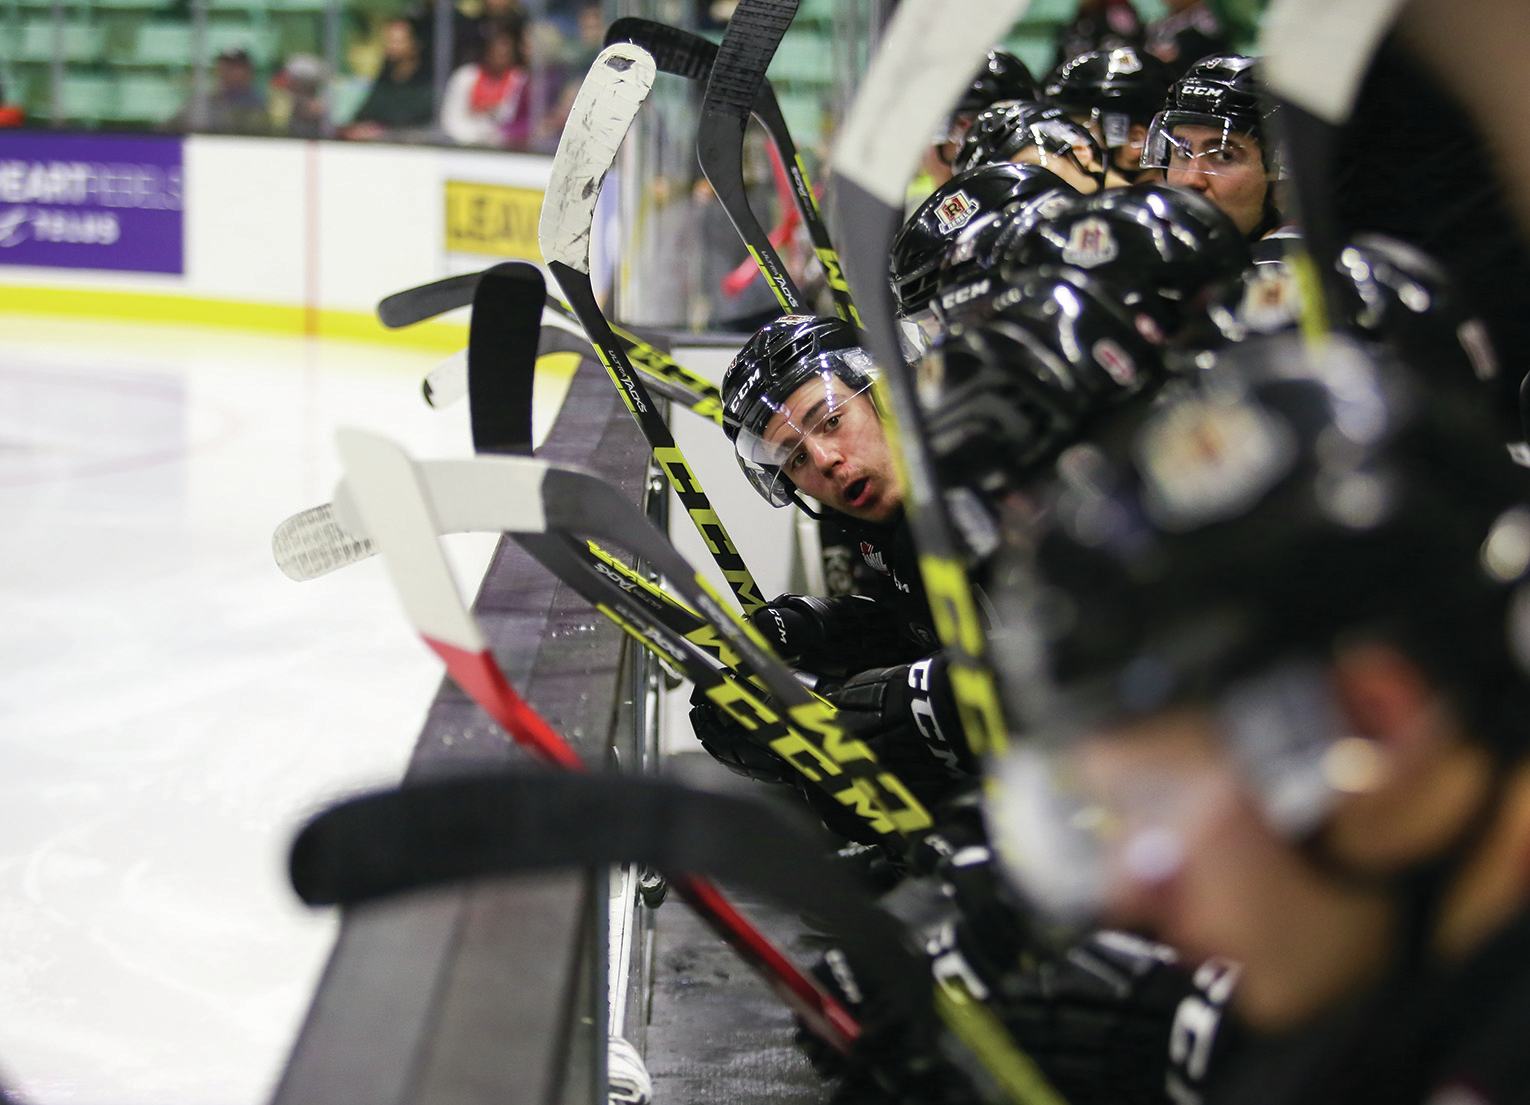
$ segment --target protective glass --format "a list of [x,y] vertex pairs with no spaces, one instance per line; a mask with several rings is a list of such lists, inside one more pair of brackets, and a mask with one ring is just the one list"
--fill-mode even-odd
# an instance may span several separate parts
[[1244,130],[1238,129],[1228,117],[1185,111],[1164,111],[1154,118],[1145,144],[1141,167],[1209,176],[1240,175],[1254,172],[1268,179],[1277,179],[1279,174],[1265,159],[1260,141]]
[[1251,800],[1272,829],[1296,841],[1310,834],[1322,823],[1340,794],[1367,789],[1375,780],[1376,764],[1371,744],[1345,734],[1327,679],[1316,666],[1300,662],[1282,665],[1231,686],[1207,707],[1218,740],[1214,754],[1156,763],[1146,756],[1103,755],[1101,749],[1134,737],[1082,725],[1062,728],[1028,741],[995,765],[996,786],[985,807],[998,854],[1015,884],[1042,909],[1064,923],[1087,923],[1099,917],[1114,887],[1148,885],[1172,878],[1195,847],[1207,846],[1210,819],[1234,802]]
[[876,378],[876,370],[869,356],[858,347],[821,354],[814,361],[813,372],[785,400],[763,400],[773,412],[759,431],[741,430],[734,444],[741,467],[752,485],[773,507],[793,503],[797,488],[790,477],[793,470],[813,463],[816,453],[836,441],[852,439],[861,428],[862,420],[879,418],[868,394]]

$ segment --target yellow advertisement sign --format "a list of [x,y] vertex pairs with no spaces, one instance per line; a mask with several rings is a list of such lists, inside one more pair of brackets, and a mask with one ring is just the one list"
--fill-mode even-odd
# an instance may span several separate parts
[[538,242],[538,229],[544,193],[538,189],[450,180],[446,183],[446,252],[484,254],[509,259],[542,260]]

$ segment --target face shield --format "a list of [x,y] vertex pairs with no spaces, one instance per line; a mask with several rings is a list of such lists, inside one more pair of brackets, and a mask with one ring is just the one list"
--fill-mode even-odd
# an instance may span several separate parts
[[853,348],[820,354],[812,360],[811,371],[783,401],[764,397],[747,427],[741,429],[734,443],[739,464],[751,484],[772,506],[785,506],[796,500],[797,488],[791,473],[816,464],[826,451],[843,447],[866,429],[865,422],[880,420],[870,394],[878,372],[863,349]]
[[1166,172],[1207,176],[1259,175],[1268,180],[1278,179],[1280,174],[1273,158],[1266,157],[1262,142],[1247,129],[1240,129],[1231,117],[1188,111],[1172,110],[1158,113],[1150,126],[1140,166],[1145,169],[1160,169]]
[[1168,708],[1145,719],[1115,726],[1065,722],[1019,746],[993,767],[997,782],[985,809],[999,859],[1016,886],[1041,909],[1064,924],[1094,924],[1121,893],[1171,881],[1197,849],[1214,848],[1219,814],[1248,805],[1280,836],[1298,843],[1316,834],[1341,795],[1366,790],[1378,780],[1378,759],[1372,743],[1347,734],[1328,679],[1318,664],[1293,660],[1231,685],[1208,703]]

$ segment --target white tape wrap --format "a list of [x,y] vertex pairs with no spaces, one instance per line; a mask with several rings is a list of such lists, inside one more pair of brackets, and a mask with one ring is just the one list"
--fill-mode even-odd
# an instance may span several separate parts
[[474,653],[486,648],[480,629],[466,607],[437,536],[437,525],[423,480],[409,455],[396,443],[378,434],[345,428],[337,436],[351,498],[362,525],[353,529],[342,516],[341,523],[353,536],[368,535],[385,559],[389,575],[416,630],[426,637]]
[[834,170],[889,206],[903,208],[907,188],[933,136],[979,68],[986,52],[1006,36],[1015,20],[1023,15],[1031,0],[985,0],[981,3],[953,3],[949,0],[901,0],[842,129],[833,158]]
[[1406,0],[1274,0],[1264,16],[1259,52],[1264,57],[1263,78],[1274,93],[1329,123],[1338,125],[1348,120],[1360,83],[1376,48]]
[[617,43],[603,50],[593,63],[575,99],[555,155],[541,215],[539,241],[544,257],[584,273],[589,271],[589,239],[601,183],[612,166],[619,148],[655,80],[656,66],[649,52],[629,43]]
[[427,374],[424,382],[427,399],[431,407],[442,410],[467,396],[468,385],[468,351],[464,349],[446,358]]

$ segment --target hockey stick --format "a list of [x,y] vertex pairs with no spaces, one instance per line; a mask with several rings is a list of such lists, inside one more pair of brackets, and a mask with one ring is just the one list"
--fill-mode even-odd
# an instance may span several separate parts
[[929,968],[903,944],[901,927],[824,863],[822,841],[797,820],[754,800],[697,790],[661,779],[601,774],[502,775],[428,781],[346,800],[317,815],[300,830],[290,852],[289,870],[293,887],[305,904],[351,906],[451,882],[566,867],[630,863],[661,867],[682,877],[681,886],[703,885],[701,875],[718,875],[790,907],[812,910],[838,929],[895,1010],[907,1016],[929,1009]]
[[555,155],[539,229],[540,246],[550,268],[664,472],[745,612],[750,614],[765,604],[757,585],[708,498],[605,319],[593,293],[589,275],[589,237],[601,183],[611,168],[619,147],[651,87],[656,71],[651,57],[639,47],[621,43],[603,49],[580,88]]
[[[637,368],[655,381],[655,390],[697,414],[721,424],[723,411],[717,386],[678,364],[671,357],[638,334],[617,324],[610,329]],[[470,304],[481,273],[472,273],[448,278],[395,293],[379,302],[377,309],[380,320],[390,328],[402,328]],[[570,307],[549,294],[544,305],[554,317],[577,325],[579,320]],[[455,368],[444,369],[449,379],[460,371]],[[433,404],[443,405],[456,397]]]
[[743,150],[747,121],[764,92],[766,70],[797,10],[799,0],[741,0],[730,20],[710,72],[697,137],[697,160],[719,201],[774,294],[783,313],[794,314],[804,311],[803,298],[750,207],[743,175]]
[[1289,195],[1302,229],[1301,248],[1290,258],[1302,290],[1302,327],[1308,341],[1322,341],[1345,312],[1335,265],[1343,243],[1330,196],[1334,152],[1339,132],[1352,112],[1367,67],[1405,0],[1350,0],[1342,4],[1308,0],[1277,0],[1268,10],[1261,35],[1262,75],[1267,88],[1280,104],[1278,131],[1291,167]]
[[[768,135],[788,175],[794,203],[823,268],[839,317],[858,325],[860,321],[808,173],[782,113],[774,88],[768,79],[762,81],[750,111]],[[695,81],[705,81],[710,77],[719,47],[701,36],[651,20],[631,17],[615,20],[607,30],[605,44],[627,40],[650,51],[660,71]]]
[[902,221],[906,184],[913,177],[928,140],[993,42],[1001,40],[1030,0],[1005,0],[964,7],[962,21],[952,21],[946,0],[904,0],[897,9],[840,136],[833,160],[838,177],[836,210],[847,271],[861,309],[873,357],[885,368],[880,387],[892,416],[888,423],[901,464],[909,521],[919,549],[920,566],[937,632],[948,653],[953,687],[967,741],[978,757],[1004,749],[1008,731],[988,654],[985,630],[957,543],[949,510],[937,483],[928,450],[929,435],[901,349],[887,267],[892,241]]
[[[384,438],[358,431],[341,430],[339,448],[366,530],[376,538],[408,617],[427,644],[443,660],[452,679],[516,740],[544,761],[565,770],[584,771],[584,764],[576,752],[510,685],[462,598],[435,533],[428,499],[408,456]],[[860,1032],[851,1016],[797,968],[736,911],[714,886],[689,878],[680,887],[697,910],[829,1044],[847,1051]]]
[[[421,390],[426,403],[434,409],[444,409],[462,400],[467,394],[468,350],[464,349],[443,360],[422,379]],[[539,339],[536,354],[537,358],[562,354],[590,355],[591,349],[588,342],[578,335],[558,327],[545,327]],[[655,382],[655,391],[669,398],[662,384]]]
[[[346,440],[363,442],[372,480],[388,484],[384,494],[401,501],[412,497],[422,504],[414,513],[416,548],[436,540],[445,520],[453,529],[521,534],[577,534],[607,541],[645,560],[670,581],[690,608],[701,616],[732,654],[732,667],[742,675],[759,679],[774,701],[767,704],[749,690],[744,679],[726,679],[707,691],[710,699],[746,729],[783,733],[768,746],[798,773],[865,820],[872,830],[885,837],[922,830],[932,824],[928,813],[897,776],[882,767],[865,743],[845,736],[835,720],[833,707],[804,687],[768,649],[752,626],[736,615],[637,508],[607,483],[589,474],[522,457],[484,457],[468,460],[414,462],[395,443],[350,429]],[[381,549],[387,547],[366,518],[349,480],[335,495],[335,519],[346,534],[367,534]],[[430,554],[440,560],[438,543]]]

